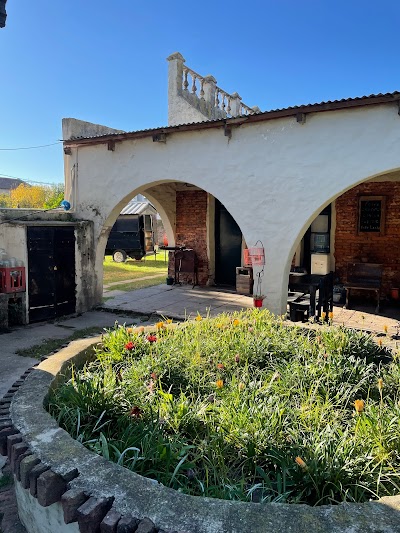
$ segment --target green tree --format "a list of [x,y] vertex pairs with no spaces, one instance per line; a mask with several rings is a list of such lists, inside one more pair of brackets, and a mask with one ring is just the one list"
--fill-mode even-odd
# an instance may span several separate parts
[[64,198],[64,184],[55,184],[51,186],[47,190],[48,195],[45,202],[43,207],[46,209],[51,209],[59,207],[61,202]]

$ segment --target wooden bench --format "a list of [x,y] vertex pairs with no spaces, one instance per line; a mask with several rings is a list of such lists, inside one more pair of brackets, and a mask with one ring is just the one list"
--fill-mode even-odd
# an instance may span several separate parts
[[377,303],[375,313],[379,313],[380,303],[380,295],[382,276],[382,265],[370,263],[353,263],[348,265],[347,276],[347,282],[344,284],[346,289],[346,302],[345,307],[349,309],[349,301],[351,289],[375,292]]

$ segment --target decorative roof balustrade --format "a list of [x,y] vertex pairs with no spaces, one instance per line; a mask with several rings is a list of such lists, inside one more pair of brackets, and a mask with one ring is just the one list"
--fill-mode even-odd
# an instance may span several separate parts
[[204,77],[185,65],[183,65],[182,90],[190,93],[196,96],[200,99],[205,100],[207,95],[205,90],[205,86],[210,83],[215,84],[214,93],[214,107],[227,117],[234,117],[240,115],[250,115],[259,111],[258,107],[252,108],[242,102],[240,96],[236,93],[230,94],[216,85],[216,80],[211,76]]
[[257,107],[251,107],[243,103],[239,94],[235,92],[231,94],[217,86],[217,80],[211,75],[203,76],[187,66],[182,55],[178,52],[168,57],[169,65],[169,89],[168,93],[169,103],[169,124],[171,125],[234,117],[245,115],[254,115],[261,110]]

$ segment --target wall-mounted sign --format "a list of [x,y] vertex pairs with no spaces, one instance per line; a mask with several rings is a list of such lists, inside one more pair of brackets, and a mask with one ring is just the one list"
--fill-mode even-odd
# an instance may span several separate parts
[[361,196],[359,201],[358,233],[364,232],[384,234],[385,212],[385,196]]

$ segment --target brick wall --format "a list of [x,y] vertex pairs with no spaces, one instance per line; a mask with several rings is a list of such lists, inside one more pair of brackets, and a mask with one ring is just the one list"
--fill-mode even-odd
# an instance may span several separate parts
[[[336,218],[335,249],[336,271],[342,281],[346,281],[347,264],[353,262],[363,262],[378,263],[383,265],[383,294],[388,294],[391,287],[399,287],[400,283],[400,183],[394,182],[363,183],[347,192],[336,200]],[[373,233],[357,233],[359,197],[364,195],[385,196],[386,200],[386,211],[384,229],[384,235]]]
[[[209,263],[207,253],[207,193],[204,191],[177,191],[176,196],[176,245],[184,245],[195,250],[198,260],[198,281],[199,285],[204,285],[207,283],[209,274]],[[174,276],[174,263],[170,253],[169,270],[169,276]],[[180,280],[189,282],[192,280],[192,276],[181,274]]]

